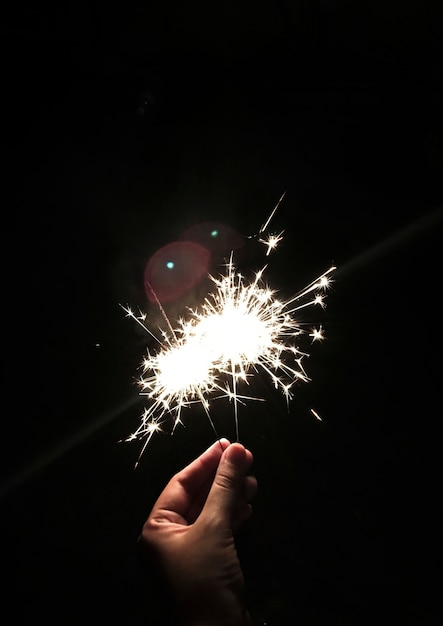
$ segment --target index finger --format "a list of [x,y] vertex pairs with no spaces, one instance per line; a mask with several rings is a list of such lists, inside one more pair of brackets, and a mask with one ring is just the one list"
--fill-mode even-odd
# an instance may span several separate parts
[[150,517],[159,520],[176,521],[185,522],[190,508],[193,504],[195,499],[207,484],[208,489],[214,477],[223,451],[231,444],[228,440],[223,438],[214,443],[204,452],[187,466],[173,476],[164,489],[154,505]]

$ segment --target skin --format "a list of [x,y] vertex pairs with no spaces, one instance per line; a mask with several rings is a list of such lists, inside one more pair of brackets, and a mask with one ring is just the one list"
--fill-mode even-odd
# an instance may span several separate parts
[[237,529],[252,513],[250,502],[258,489],[255,477],[247,475],[253,461],[253,454],[241,444],[222,439],[214,444],[186,467],[171,478],[154,505],[144,525],[139,541],[143,554],[157,565],[170,592],[170,597],[175,609],[175,621],[182,626],[250,626],[251,622],[244,601],[244,580],[235,545],[234,536]]

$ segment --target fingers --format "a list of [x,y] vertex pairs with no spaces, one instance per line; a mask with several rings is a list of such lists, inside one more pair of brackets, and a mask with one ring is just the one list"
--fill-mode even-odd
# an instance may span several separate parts
[[249,503],[257,493],[258,487],[257,479],[253,476],[246,476],[244,480],[243,491],[244,497],[246,502]]
[[245,476],[243,486],[236,505],[232,518],[232,524],[231,528],[235,532],[239,527],[243,523],[252,515],[252,507],[250,503],[257,492],[258,487],[256,478],[253,476]]
[[228,440],[224,438],[217,441],[213,444],[195,460],[178,473],[175,477],[187,490],[197,489],[209,476],[214,475],[224,451],[230,444]]
[[255,477],[245,475],[253,462],[252,453],[239,443],[232,444],[226,439],[221,439],[213,444],[195,460],[171,478],[156,502],[147,521],[153,525],[168,523],[187,525],[194,523],[196,519],[202,515],[204,519],[214,521],[234,529],[251,514],[251,507],[249,503],[257,491],[257,482]]
[[173,476],[166,486],[154,505],[150,517],[159,521],[169,521],[177,523],[188,523],[193,520],[189,518],[190,508],[196,505],[196,497],[203,502],[206,497],[224,451],[231,443],[226,439],[221,439],[213,444],[196,459],[183,469]]
[[256,479],[245,476],[253,461],[252,453],[239,443],[234,443],[227,447],[222,456],[215,475],[214,481],[207,498],[202,514],[206,521],[232,527],[236,526],[238,519],[242,520],[250,515],[250,508],[249,501],[255,494],[257,487]]

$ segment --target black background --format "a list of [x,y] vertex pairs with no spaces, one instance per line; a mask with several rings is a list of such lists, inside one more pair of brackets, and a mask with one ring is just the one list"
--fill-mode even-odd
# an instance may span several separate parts
[[[288,414],[283,397],[262,385],[267,400],[240,411],[240,440],[253,451],[259,487],[253,515],[238,539],[253,615],[258,624],[441,624],[440,524],[441,378],[442,96],[442,23],[438,2],[353,2],[325,1],[157,5],[131,1],[112,8],[108,3],[68,3],[57,9],[26,7],[8,13],[2,25],[3,274],[2,561],[6,582],[2,587],[3,624],[161,624],[154,583],[139,562],[135,543],[145,517],[167,479],[214,441],[214,432],[198,409],[173,436],[155,437],[135,472],[139,443],[119,443],[136,428],[143,406],[133,382],[148,340],[124,315],[119,303],[144,306],[143,267],[153,253],[199,221],[218,220],[245,236],[255,234],[284,190],[287,194],[271,226],[286,237],[269,261],[268,280],[289,296],[335,262],[338,268],[321,318],[327,341],[313,345],[305,365],[311,382],[298,386]],[[230,409],[216,407],[213,414],[221,435],[235,437]],[[265,262],[251,243],[240,256],[246,270],[255,271]],[[322,414],[322,423],[312,418],[310,406]]]

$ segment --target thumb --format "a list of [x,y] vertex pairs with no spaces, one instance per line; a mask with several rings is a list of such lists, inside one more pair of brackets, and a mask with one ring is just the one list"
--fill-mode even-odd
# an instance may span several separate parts
[[243,445],[238,443],[234,443],[226,448],[220,460],[212,486],[209,493],[202,514],[207,519],[211,519],[213,523],[228,525],[232,526],[238,508],[245,505],[246,499],[244,492],[244,479],[247,471],[251,465],[253,460],[251,452],[245,449]]

